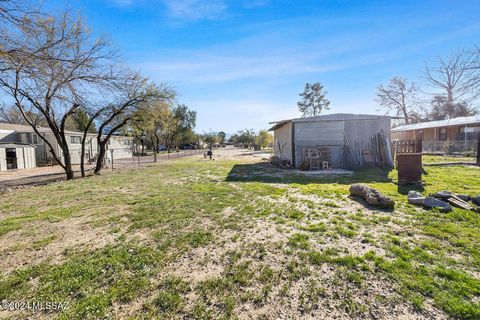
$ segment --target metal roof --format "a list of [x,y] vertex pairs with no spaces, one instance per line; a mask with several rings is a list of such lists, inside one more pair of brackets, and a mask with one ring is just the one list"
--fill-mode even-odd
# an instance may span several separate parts
[[390,118],[389,116],[381,115],[362,114],[340,113],[336,113],[334,114],[330,114],[310,117],[306,117],[290,119],[282,120],[278,121],[270,122],[270,124],[274,124],[268,131],[272,131],[277,129],[288,123],[293,122],[297,123],[300,122],[304,122],[327,121],[346,121],[373,120],[377,120],[381,118]]
[[[0,123],[0,130],[7,130],[23,132],[34,132],[34,131],[32,127],[28,125],[24,125],[7,123]],[[48,128],[40,127],[37,129],[41,132],[47,132],[52,131]]]
[[413,124],[399,126],[395,128],[392,128],[391,132],[399,132],[416,130],[420,130],[430,128],[442,127],[462,125],[476,124],[480,124],[480,115],[475,116],[465,117],[459,117],[450,119],[435,121],[424,122]]
[[[15,132],[26,133],[33,133],[35,132],[31,126],[27,125],[23,125],[7,123],[1,123],[0,121],[0,133],[11,133]],[[52,133],[52,130],[49,128],[43,127],[39,127],[37,128],[40,133]],[[66,130],[65,132],[66,134],[77,135],[83,135],[83,132],[75,131],[70,131]],[[129,136],[125,136],[118,133],[111,136],[113,137],[130,138]],[[91,132],[87,133],[88,136],[97,136],[97,133],[89,133]]]

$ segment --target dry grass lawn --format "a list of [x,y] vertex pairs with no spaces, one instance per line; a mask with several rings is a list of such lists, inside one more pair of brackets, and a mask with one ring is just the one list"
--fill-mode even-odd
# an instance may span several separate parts
[[[20,190],[0,196],[0,300],[13,301],[69,302],[67,310],[0,310],[0,318],[21,319],[175,318],[200,319],[319,319],[336,318],[411,319],[480,318],[480,219],[477,213],[456,209],[449,214],[419,209],[406,203],[406,189],[395,185],[395,171],[366,170],[347,177],[309,177],[296,175],[270,167],[258,157],[222,151],[213,162],[197,156],[143,168]],[[447,189],[461,193],[480,195],[480,168],[465,166],[426,167],[424,193]],[[364,182],[393,197],[398,202],[395,211],[377,211],[349,198],[348,187],[352,182]]]

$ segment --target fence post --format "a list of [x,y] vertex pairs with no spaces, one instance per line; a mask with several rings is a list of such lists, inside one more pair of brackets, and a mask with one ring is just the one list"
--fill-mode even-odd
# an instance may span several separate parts
[[476,164],[479,165],[480,165],[480,131],[477,138],[477,151]]

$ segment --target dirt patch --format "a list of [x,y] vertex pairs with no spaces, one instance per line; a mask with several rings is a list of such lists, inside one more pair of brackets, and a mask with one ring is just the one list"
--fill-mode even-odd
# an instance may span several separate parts
[[[92,216],[88,215],[84,215],[78,217],[66,219],[59,222],[50,222],[44,221],[29,223],[21,230],[9,232],[8,236],[0,237],[0,247],[5,249],[1,250],[0,268],[4,276],[15,270],[22,267],[36,265],[43,262],[47,262],[57,264],[64,261],[64,253],[68,250],[80,251],[85,249],[91,250],[101,248],[116,241],[116,235],[109,233],[108,229],[104,227],[95,227],[91,225]],[[15,242],[14,246],[10,245]]]

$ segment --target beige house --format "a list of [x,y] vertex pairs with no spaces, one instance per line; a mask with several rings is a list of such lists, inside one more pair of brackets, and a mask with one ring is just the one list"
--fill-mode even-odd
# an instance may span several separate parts
[[[30,126],[5,123],[0,123],[0,170],[15,169],[22,169],[51,164],[56,164],[46,142],[39,137]],[[106,156],[108,162],[112,156],[114,160],[118,159],[131,158],[133,154],[133,138],[125,136],[112,136],[107,147],[107,151]],[[79,164],[81,157],[81,146],[83,133],[70,131],[66,133],[73,164]],[[85,158],[85,162],[95,161],[98,151],[98,147],[96,139],[96,134],[90,132],[87,136]],[[63,158],[63,153],[52,132],[49,128],[38,128],[39,133],[56,148],[55,153],[61,158]],[[28,155],[28,157],[24,159],[24,155]],[[2,145],[7,146],[2,149]]]
[[432,121],[399,126],[391,129],[391,134],[392,140],[414,140],[421,139],[423,142],[423,148],[424,152],[435,152],[449,153],[474,151],[480,130],[480,116],[472,116],[468,117],[461,117],[437,121]]

